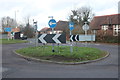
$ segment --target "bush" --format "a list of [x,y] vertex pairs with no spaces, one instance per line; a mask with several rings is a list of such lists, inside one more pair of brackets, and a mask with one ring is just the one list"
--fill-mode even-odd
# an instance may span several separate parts
[[114,43],[118,43],[119,39],[118,41],[118,36],[113,36],[112,30],[111,32],[110,30],[108,31],[104,32],[106,31],[98,31],[96,38],[96,41],[99,42]]
[[118,37],[116,36],[102,36],[104,37],[97,36],[96,39],[97,42],[101,42],[112,43],[118,43]]
[[23,31],[24,35],[28,37],[29,38],[30,38],[34,37],[35,33],[34,32],[34,28],[33,28],[29,25],[27,25],[24,29]]

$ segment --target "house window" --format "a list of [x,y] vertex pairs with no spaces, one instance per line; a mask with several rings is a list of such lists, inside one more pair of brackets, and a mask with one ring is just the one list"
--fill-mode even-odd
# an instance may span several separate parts
[[113,36],[118,36],[118,34],[120,31],[120,25],[114,25],[113,28]]
[[102,30],[107,30],[108,29],[108,25],[103,25],[102,28]]

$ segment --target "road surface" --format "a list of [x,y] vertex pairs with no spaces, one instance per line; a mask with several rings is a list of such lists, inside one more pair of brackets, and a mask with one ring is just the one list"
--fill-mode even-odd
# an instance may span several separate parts
[[[94,47],[98,48],[102,50],[108,51],[110,54],[110,56],[104,59],[99,61],[86,64],[72,65],[67,65],[51,63],[43,62],[30,61],[22,58],[13,53],[13,50],[25,47],[32,46],[34,45],[31,40],[31,42],[29,43],[16,44],[2,45],[2,54],[3,76],[1,77],[6,78],[118,78],[118,46],[116,45],[98,44],[88,44],[88,47]],[[78,43],[77,46],[84,46],[84,44],[80,43]],[[67,45],[69,45],[68,43]]]

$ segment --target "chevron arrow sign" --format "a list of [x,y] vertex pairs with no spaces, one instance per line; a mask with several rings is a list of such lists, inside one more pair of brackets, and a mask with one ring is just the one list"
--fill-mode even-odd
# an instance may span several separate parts
[[79,41],[79,35],[71,35],[70,37],[70,41],[73,41],[71,42],[75,41]]
[[38,43],[66,43],[66,35],[64,34],[39,34],[38,37]]
[[95,35],[86,35],[88,36],[82,35],[71,35],[70,37],[70,41],[73,41],[71,42],[76,41],[95,41]]

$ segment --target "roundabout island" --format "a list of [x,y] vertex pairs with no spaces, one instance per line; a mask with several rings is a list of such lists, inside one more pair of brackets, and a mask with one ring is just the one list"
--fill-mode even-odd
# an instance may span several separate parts
[[47,46],[31,47],[24,48],[13,51],[16,54],[26,59],[45,62],[50,62],[62,64],[83,64],[96,61],[106,58],[108,55],[109,57],[109,53],[105,51],[99,50],[101,49],[86,47],[78,47],[74,46],[73,48],[73,52],[71,54],[70,50],[70,46],[55,46],[54,49],[55,47],[55,52],[53,52],[51,51],[52,47],[53,46],[48,46],[47,44]]

